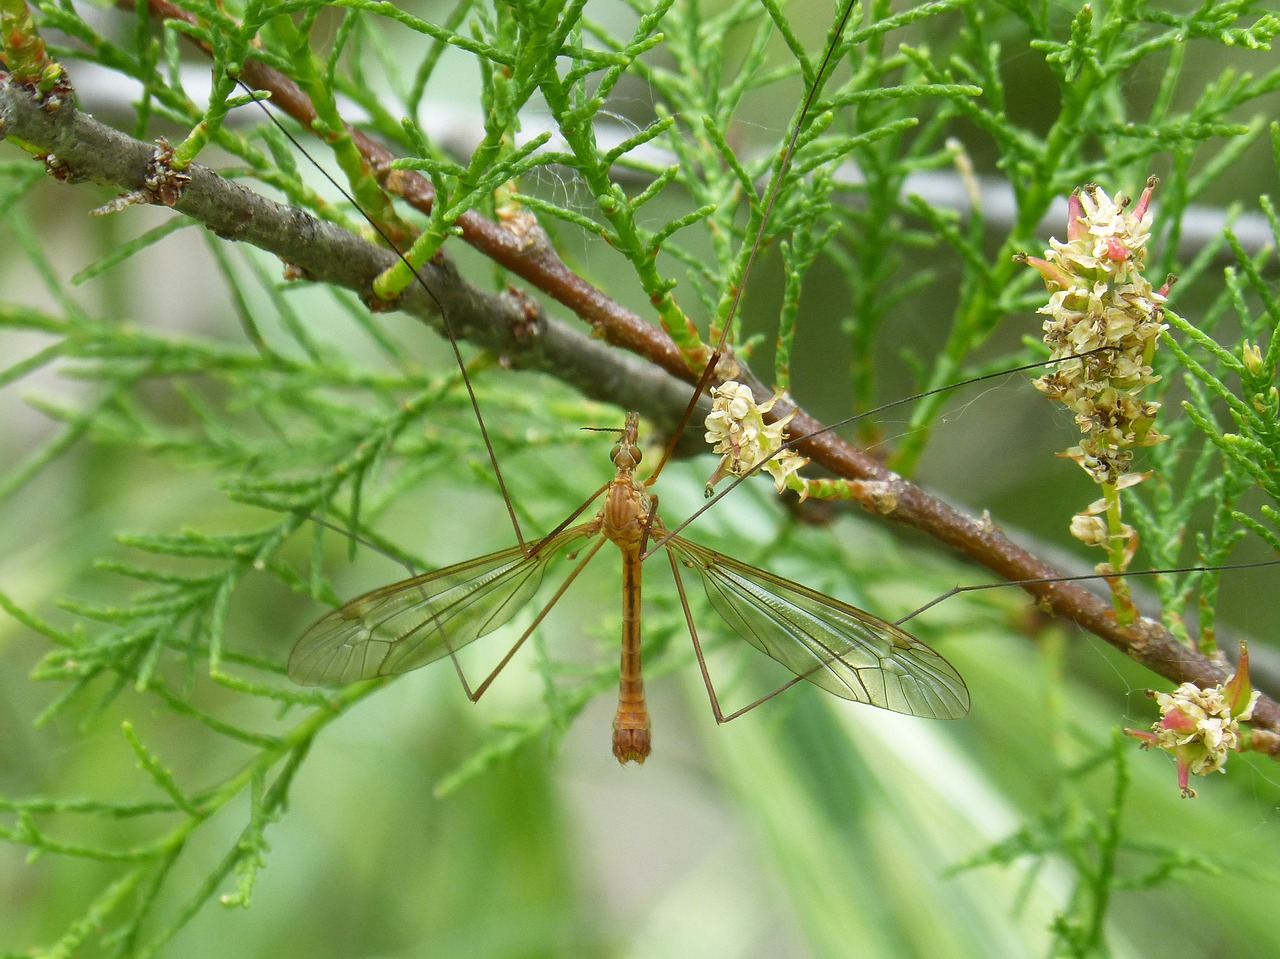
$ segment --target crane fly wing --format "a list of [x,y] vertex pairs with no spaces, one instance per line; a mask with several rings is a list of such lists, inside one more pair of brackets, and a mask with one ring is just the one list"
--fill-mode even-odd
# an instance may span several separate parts
[[508,622],[539,588],[546,567],[572,544],[595,534],[597,526],[588,522],[559,532],[530,557],[519,547],[513,547],[373,590],[320,617],[295,644],[288,661],[288,676],[301,685],[333,685],[407,672],[446,656]]
[[969,694],[963,679],[945,658],[901,629],[862,610],[679,537],[674,537],[666,544],[685,565],[699,572],[711,605],[742,638],[798,676],[839,697],[918,717],[945,719],[962,718],[969,710]]

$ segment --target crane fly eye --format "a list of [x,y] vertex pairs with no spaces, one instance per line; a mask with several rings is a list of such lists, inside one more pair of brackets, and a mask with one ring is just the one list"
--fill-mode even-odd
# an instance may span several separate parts
[[641,450],[633,445],[620,442],[611,450],[611,459],[615,467],[619,469],[633,469],[637,468],[642,458]]

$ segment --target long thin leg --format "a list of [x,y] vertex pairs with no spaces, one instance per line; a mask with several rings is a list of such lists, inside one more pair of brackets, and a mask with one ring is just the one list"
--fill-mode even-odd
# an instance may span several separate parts
[[[724,724],[752,710],[761,704],[785,691],[804,679],[807,675],[798,675],[774,690],[762,696],[744,707],[726,715],[722,712],[699,639],[679,568],[679,564],[673,552],[668,548],[667,555],[670,563],[693,646],[713,713],[718,724]],[[810,673],[823,668],[823,664],[817,664]]]
[[564,581],[526,629],[485,679],[473,690],[454,651],[451,648],[449,654],[467,697],[472,703],[477,702],[563,595],[585,566],[596,554],[607,540],[602,537],[595,541],[566,577]]
[[531,545],[523,543],[520,544],[526,556],[536,555],[543,547],[547,543],[551,541],[566,529],[602,495],[608,489],[612,481],[604,484],[571,513],[551,531]]
[[[421,270],[410,262],[401,247],[382,224],[357,203],[349,191],[292,136],[281,121],[259,101],[262,112],[311,163],[314,168],[353,205],[360,215],[412,273],[418,285],[434,303],[437,308],[461,378],[488,454],[489,461],[520,547],[529,555],[529,545],[525,540],[511,496],[486,424],[483,418],[478,399],[462,354],[449,310],[425,278]],[[237,78],[235,82],[253,98],[253,88],[242,79]]]

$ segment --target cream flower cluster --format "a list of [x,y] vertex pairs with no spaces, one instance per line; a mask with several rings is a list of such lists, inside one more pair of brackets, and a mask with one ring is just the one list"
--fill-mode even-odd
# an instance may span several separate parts
[[1229,753],[1243,748],[1239,723],[1250,719],[1261,693],[1251,687],[1247,646],[1241,643],[1239,663],[1235,674],[1224,683],[1201,689],[1191,682],[1184,683],[1171,693],[1154,693],[1162,715],[1149,732],[1126,729],[1126,733],[1139,739],[1143,748],[1159,748],[1171,752],[1177,760],[1179,786],[1185,798],[1197,795],[1189,784],[1189,775],[1204,775],[1224,769]]
[[1128,200],[1118,195],[1114,200],[1095,184],[1071,195],[1066,243],[1052,239],[1044,259],[1022,255],[1017,258],[1037,268],[1052,292],[1048,305],[1037,311],[1048,316],[1043,326],[1053,358],[1073,357],[1055,366],[1053,371],[1036,381],[1037,389],[1073,408],[1083,439],[1065,454],[1075,460],[1099,483],[1113,484],[1129,470],[1133,446],[1152,445],[1166,438],[1152,427],[1160,404],[1136,397],[1144,387],[1159,380],[1149,365],[1160,333],[1167,285],[1157,292],[1142,274],[1151,219],[1149,204],[1156,180],[1152,177],[1132,210]]
[[[1157,693],[1156,697],[1163,719],[1155,724],[1152,741],[1143,744],[1172,752],[1179,757],[1180,769],[1195,775],[1205,775],[1217,771],[1223,772],[1229,753],[1241,749],[1239,721],[1250,719],[1260,693],[1254,690],[1245,709],[1238,714],[1233,714],[1220,686],[1203,690],[1191,683],[1184,683],[1172,693]],[[1185,781],[1181,784],[1185,795],[1195,796],[1193,791]]]
[[762,468],[773,476],[779,493],[789,486],[804,495],[803,485],[790,478],[810,460],[788,449],[780,449],[786,441],[785,428],[795,411],[772,423],[765,423],[763,415],[771,410],[781,396],[775,396],[765,404],[757,403],[749,387],[735,381],[727,381],[722,385],[711,390],[713,409],[705,420],[705,439],[722,458],[707,484],[708,496],[716,483],[728,475],[742,476],[767,459]]
[[1183,683],[1172,693],[1156,693],[1156,700],[1163,718],[1175,710],[1180,711],[1183,718],[1177,726],[1156,725],[1157,746],[1173,750],[1179,747],[1195,746],[1194,756],[1188,760],[1191,773],[1201,775],[1222,770],[1229,752],[1240,749],[1239,720],[1250,718],[1259,693],[1254,690],[1251,703],[1240,716],[1233,716],[1220,686],[1203,690],[1191,683]]

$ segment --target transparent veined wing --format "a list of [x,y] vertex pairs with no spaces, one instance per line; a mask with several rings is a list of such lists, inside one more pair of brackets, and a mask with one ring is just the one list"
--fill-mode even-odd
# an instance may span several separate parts
[[451,654],[509,621],[537,591],[547,566],[572,545],[598,532],[598,525],[587,523],[561,531],[531,557],[516,546],[370,591],[319,618],[295,644],[288,662],[288,677],[301,685],[333,685],[407,672]]
[[684,539],[674,536],[666,545],[686,567],[698,571],[710,602],[722,618],[744,639],[800,677],[837,696],[892,711],[925,718],[951,719],[963,717],[969,710],[969,693],[962,678],[945,658],[903,630],[867,612]]

